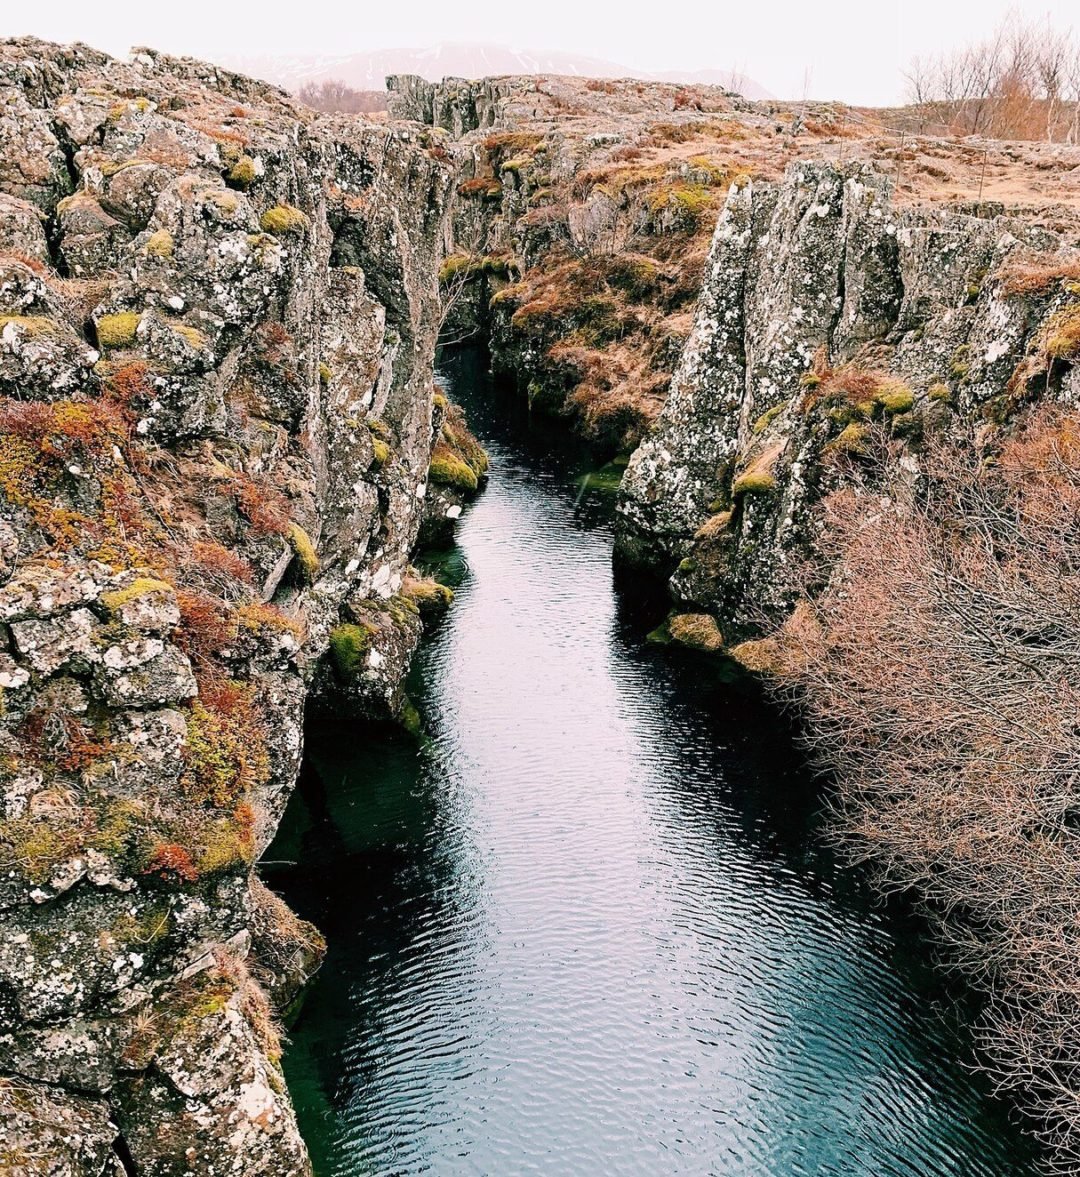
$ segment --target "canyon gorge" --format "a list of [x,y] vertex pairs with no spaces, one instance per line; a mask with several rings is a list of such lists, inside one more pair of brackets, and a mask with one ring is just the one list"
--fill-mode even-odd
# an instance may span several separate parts
[[[565,842],[580,823],[609,861],[662,862],[641,887],[597,881],[603,913],[581,933],[600,972],[650,919],[642,887],[666,898],[741,842],[697,843],[722,809],[694,807],[748,756],[703,720],[680,718],[693,769],[648,717],[697,714],[681,677],[730,676],[757,700],[745,721],[764,744],[795,722],[830,819],[795,826],[784,863],[804,838],[838,844],[866,895],[820,916],[848,930],[865,975],[876,977],[874,896],[900,892],[918,904],[916,943],[962,971],[976,1042],[919,1024],[898,1052],[968,1052],[1025,1109],[1055,1172],[1078,1164],[1074,947],[1077,539],[1080,510],[1080,147],[923,136],[901,128],[893,115],[826,104],[752,102],[716,87],[569,78],[391,79],[389,119],[313,113],[273,87],[194,60],[138,49],[124,63],[87,48],[19,39],[0,43],[0,680],[1,700],[0,1170],[32,1174],[305,1174],[313,1171],[282,1066],[282,1031],[328,946],[261,878],[295,835],[287,814],[355,778],[363,811],[364,767],[334,759],[361,732],[374,760],[420,761],[437,809],[458,763],[523,787],[503,800],[567,879],[594,878]],[[914,1171],[1029,1172],[1028,1144],[1000,1130],[990,1091],[932,1060],[948,1123],[944,1145],[915,1136],[889,1153],[805,1154],[686,1155],[672,1172],[869,1172],[900,1159]],[[617,834],[577,814],[597,782],[580,776],[591,718],[620,737],[602,756],[632,780],[635,763],[661,765],[629,812],[622,787],[597,793]],[[771,940],[745,943],[761,993],[783,972],[785,935],[826,961],[836,948],[815,920],[794,919]],[[505,864],[515,896],[543,871],[493,819],[454,833]],[[622,596],[649,621],[590,696],[574,692],[608,656],[614,560]],[[684,863],[642,833],[659,784],[693,778],[684,808],[659,806],[694,858]],[[521,643],[512,666],[552,666],[530,728],[499,707],[529,704],[494,656]],[[895,1122],[915,1114],[922,1071],[881,1049],[866,1073],[899,1073]],[[458,606],[428,552],[448,549],[461,519],[471,571]],[[523,451],[506,406],[577,455],[565,468]],[[867,1019],[931,993],[891,966]],[[433,1153],[373,1159],[387,1173],[450,1163],[454,1145],[432,1130]],[[706,944],[711,907],[671,901],[679,932]],[[548,821],[533,809],[531,771],[566,788]],[[498,973],[510,1002],[545,968],[545,956]],[[570,1132],[548,1172],[597,1171]],[[300,858],[353,885],[309,832]],[[456,695],[408,674],[418,647],[421,671],[456,681]],[[532,760],[493,759],[519,729]],[[432,759],[440,721],[450,725],[453,761]],[[627,1049],[648,1011],[610,1031]],[[521,1158],[493,1150],[484,1171],[512,1171]],[[548,1125],[522,1126],[540,1163]],[[575,899],[551,883],[550,911],[574,910]],[[590,539],[570,546],[583,495]],[[532,924],[493,921],[516,945]],[[554,937],[550,955],[569,962],[573,938]],[[299,1027],[297,1043],[313,1068],[319,1050]],[[631,1136],[641,1113],[610,1112]],[[351,983],[333,962],[326,987]]]

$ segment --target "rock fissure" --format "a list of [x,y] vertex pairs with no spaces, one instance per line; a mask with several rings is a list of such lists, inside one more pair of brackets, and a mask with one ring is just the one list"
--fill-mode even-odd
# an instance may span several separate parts
[[[518,378],[534,406],[571,416],[610,451],[634,449],[621,489],[621,556],[673,573],[671,635],[713,651],[779,623],[833,574],[823,503],[852,485],[881,510],[916,502],[927,438],[961,439],[982,454],[1035,398],[1077,401],[1073,287],[1056,279],[1016,290],[1004,273],[1016,257],[1066,253],[1061,238],[995,208],[896,206],[887,174],[867,158],[841,165],[791,157],[803,123],[719,92],[702,93],[691,113],[679,88],[658,86],[627,104],[622,82],[601,98],[576,79],[391,80],[396,114],[424,125],[372,125],[299,109],[279,90],[203,64],[139,49],[126,64],[89,49],[24,40],[0,43],[0,762],[0,1104],[8,1161],[34,1173],[310,1173],[282,1075],[276,1018],[321,958],[322,938],[261,885],[253,868],[272,837],[300,768],[304,704],[312,700],[408,718],[402,680],[424,624],[446,597],[409,565],[418,539],[444,534],[484,477],[487,458],[431,379],[442,310],[456,333],[489,335],[495,368]],[[754,135],[783,136],[786,165],[761,176],[740,148],[726,161],[675,147],[707,135],[730,146]],[[876,437],[900,454],[876,482],[865,458]],[[562,120],[600,117],[571,132]]]

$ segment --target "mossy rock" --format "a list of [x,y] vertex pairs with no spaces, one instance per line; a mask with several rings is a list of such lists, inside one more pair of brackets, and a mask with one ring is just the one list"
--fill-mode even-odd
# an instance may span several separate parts
[[353,679],[361,672],[375,632],[371,626],[359,624],[345,623],[334,628],[329,635],[329,651],[339,675],[346,681]]
[[306,232],[310,223],[308,217],[300,210],[290,205],[279,205],[264,212],[260,219],[260,226],[263,231],[274,236],[299,236]]
[[1070,362],[1080,357],[1080,305],[1065,308],[1053,314],[1047,324],[1045,339],[1045,351],[1048,356],[1054,359]]
[[0,332],[12,324],[26,335],[32,337],[42,337],[58,334],[58,326],[52,319],[42,316],[0,315]]
[[242,155],[235,163],[228,173],[228,182],[235,184],[239,189],[245,190],[251,186],[258,177],[258,169],[256,163],[250,156]]
[[737,664],[750,673],[759,674],[778,674],[781,665],[775,640],[770,638],[744,641],[729,649],[727,653]]
[[147,241],[144,248],[147,256],[162,259],[169,259],[173,257],[175,245],[173,235],[166,229],[161,229],[153,233]]
[[161,580],[149,577],[140,577],[121,589],[101,594],[100,601],[110,613],[117,613],[127,604],[152,594],[163,594],[170,597],[173,591],[172,586]]
[[481,260],[474,255],[466,253],[456,253],[448,256],[441,265],[438,272],[438,276],[440,284],[447,284],[455,280],[468,280],[481,271]]
[[752,431],[756,436],[765,432],[776,418],[781,414],[786,406],[786,402],[774,406],[759,416],[753,425]]
[[886,381],[874,397],[875,401],[883,410],[886,414],[893,415],[907,412],[913,407],[915,400],[913,391],[900,381]]
[[867,434],[867,427],[853,421],[847,425],[836,438],[829,442],[825,448],[827,452],[845,454],[851,456],[857,456],[864,453]]
[[402,591],[404,597],[415,604],[421,617],[428,619],[442,615],[448,609],[454,598],[454,593],[450,588],[432,579],[408,581]]
[[395,718],[400,726],[411,736],[416,740],[421,740],[424,736],[424,727],[422,718],[419,711],[413,702],[406,695],[399,707]]
[[381,468],[386,465],[390,458],[391,454],[390,447],[387,442],[376,436],[372,436],[372,443],[374,458],[374,463],[376,468]]
[[132,311],[105,315],[95,321],[95,326],[98,342],[102,348],[113,349],[127,348],[134,345],[142,314]]
[[737,478],[732,487],[732,496],[736,499],[746,496],[766,496],[774,492],[777,486],[777,480],[771,473],[751,469]]
[[477,474],[467,463],[445,446],[438,446],[433,454],[429,470],[429,480],[437,484],[449,486],[456,489],[468,492],[476,491],[479,483]]
[[174,334],[180,337],[192,350],[197,352],[205,350],[209,345],[207,338],[203,333],[196,328],[182,323],[174,323],[171,328]]
[[323,386],[327,386],[331,383],[333,375],[331,368],[324,362],[319,363],[318,371],[320,382]]
[[288,531],[288,541],[295,555],[304,583],[311,584],[316,579],[320,566],[320,562],[314,545],[309,535],[301,525],[295,522],[291,522]]
[[931,401],[941,403],[947,403],[951,401],[951,392],[949,386],[943,382],[936,382],[931,384],[927,391],[927,396]]
[[711,652],[722,650],[724,643],[723,636],[717,621],[708,613],[687,613],[673,615],[666,624],[672,641],[690,648]]
[[670,644],[672,640],[667,618],[662,623],[646,634],[646,641],[651,644],[666,645]]
[[966,379],[970,370],[970,345],[964,344],[955,349],[949,361],[949,373],[958,380]]
[[733,517],[733,512],[729,510],[721,510],[712,514],[697,531],[694,536],[695,540],[713,540],[727,534],[730,530]]

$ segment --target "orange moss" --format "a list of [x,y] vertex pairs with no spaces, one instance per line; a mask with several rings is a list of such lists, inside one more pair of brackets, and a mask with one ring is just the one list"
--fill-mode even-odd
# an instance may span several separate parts
[[289,532],[290,522],[288,506],[284,496],[267,482],[243,473],[233,473],[230,478],[227,487],[227,492],[250,525],[253,532],[258,535],[280,534],[284,535]]
[[182,846],[176,843],[159,843],[152,851],[145,867],[141,873],[145,875],[153,875],[165,881],[176,883],[190,883],[198,880],[199,874],[189,852]]
[[213,541],[196,541],[192,548],[193,561],[203,569],[213,575],[223,576],[247,584],[253,584],[255,580],[255,571],[251,564],[232,551]]
[[199,697],[192,702],[188,719],[188,731],[182,787],[187,795],[197,802],[231,811],[270,779],[271,771],[266,724],[252,685],[228,680],[201,683]]

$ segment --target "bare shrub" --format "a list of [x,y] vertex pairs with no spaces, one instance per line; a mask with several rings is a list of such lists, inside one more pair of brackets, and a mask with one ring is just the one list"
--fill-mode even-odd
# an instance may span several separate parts
[[958,134],[1077,143],[1080,139],[1080,42],[1071,31],[1054,28],[1049,22],[1029,23],[1013,13],[986,39],[926,60],[915,59],[907,75],[909,100],[917,107],[923,122]]
[[883,890],[913,890],[924,898],[941,932],[948,956],[991,997],[980,1032],[987,1067],[1002,1088],[1019,1088],[1053,1151],[1055,1171],[1074,1174],[1080,1161],[1080,626],[1080,411],[1042,408],[1019,436],[981,466],[972,455],[939,445],[927,458],[928,482],[903,511],[868,488],[840,491],[826,502],[837,570],[822,596],[804,602],[771,645],[769,670],[780,688],[794,692],[805,709],[809,743],[817,759],[836,778],[833,799],[838,831],[853,857],[869,864]]
[[371,113],[385,111],[388,105],[387,92],[356,89],[337,79],[330,79],[319,83],[313,82],[306,83],[297,92],[298,100],[313,109],[328,113]]

